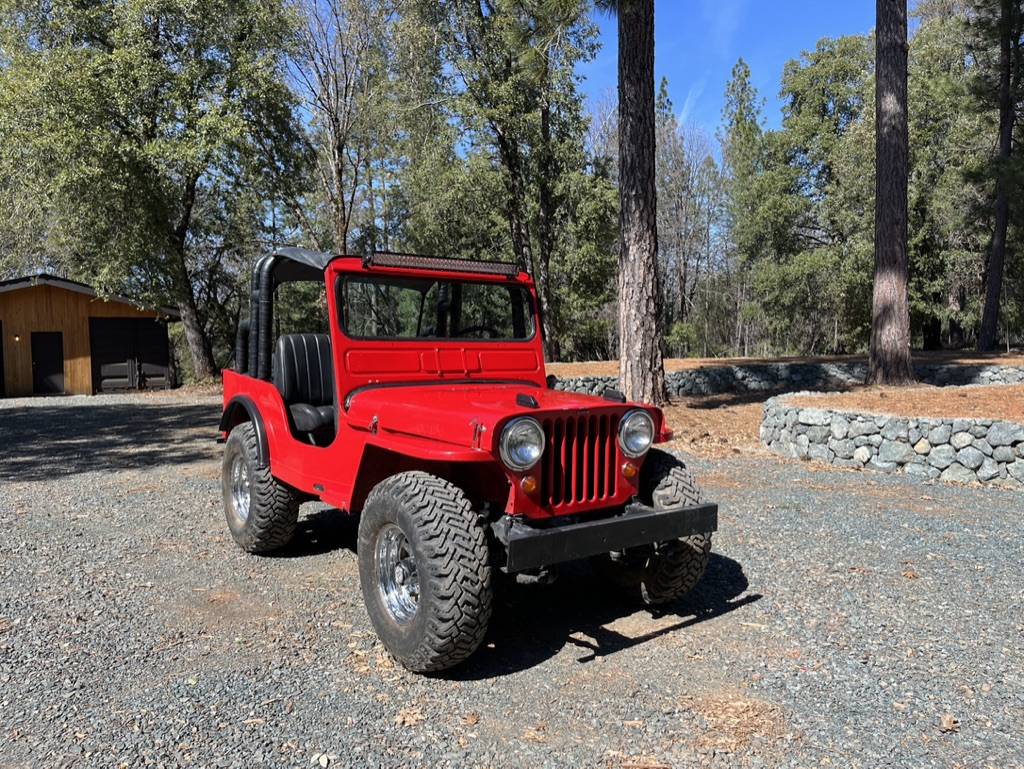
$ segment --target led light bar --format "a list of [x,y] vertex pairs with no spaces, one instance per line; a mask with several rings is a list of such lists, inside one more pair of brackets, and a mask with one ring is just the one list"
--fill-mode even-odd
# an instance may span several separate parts
[[480,261],[462,258],[425,256],[390,252],[374,252],[362,258],[364,267],[389,267],[499,275],[514,277],[520,273],[520,267],[513,262]]

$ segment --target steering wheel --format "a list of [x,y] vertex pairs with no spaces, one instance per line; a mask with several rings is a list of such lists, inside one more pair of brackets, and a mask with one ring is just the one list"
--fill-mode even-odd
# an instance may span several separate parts
[[472,325],[460,329],[456,332],[456,336],[462,336],[470,334],[486,332],[489,338],[496,338],[500,336],[500,334],[496,328],[485,325]]

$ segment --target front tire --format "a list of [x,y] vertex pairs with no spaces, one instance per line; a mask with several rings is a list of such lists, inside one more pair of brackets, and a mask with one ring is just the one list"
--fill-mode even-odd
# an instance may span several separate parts
[[233,538],[241,549],[250,553],[267,553],[285,546],[292,538],[298,518],[299,500],[294,490],[274,479],[268,467],[260,467],[257,460],[258,450],[256,434],[251,422],[243,422],[232,429],[227,440],[222,465],[222,489],[226,520]]
[[400,473],[381,482],[370,492],[363,509],[359,526],[358,553],[361,588],[369,618],[385,647],[402,665],[415,672],[441,671],[462,662],[478,648],[486,631],[492,608],[492,578],[487,540],[482,525],[462,491],[441,478],[419,471]]
[[[598,573],[609,578],[618,586],[638,591],[643,602],[650,606],[666,604],[679,599],[691,591],[703,576],[710,558],[711,532],[658,543],[652,546],[598,556],[592,559],[592,564]],[[669,509],[683,505],[693,506],[701,503],[702,495],[692,473],[677,455],[653,448],[648,454],[642,467],[638,490],[640,501],[657,509]]]

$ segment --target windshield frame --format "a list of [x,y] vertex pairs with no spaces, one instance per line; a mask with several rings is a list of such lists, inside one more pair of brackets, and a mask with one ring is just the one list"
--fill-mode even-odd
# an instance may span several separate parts
[[[498,280],[467,277],[455,277],[443,274],[425,276],[421,274],[412,275],[402,274],[371,274],[355,272],[342,272],[335,278],[334,297],[339,331],[349,340],[363,342],[409,343],[493,344],[512,345],[530,344],[536,339],[541,321],[535,293],[521,281],[505,279]],[[393,284],[419,280],[466,285],[497,286],[510,290],[519,290],[523,295],[524,321],[529,324],[529,334],[521,338],[498,338],[475,336],[377,336],[356,335],[350,332],[346,324],[346,308],[343,295],[343,287],[347,281],[366,283]],[[425,303],[420,306],[419,323],[423,321]]]

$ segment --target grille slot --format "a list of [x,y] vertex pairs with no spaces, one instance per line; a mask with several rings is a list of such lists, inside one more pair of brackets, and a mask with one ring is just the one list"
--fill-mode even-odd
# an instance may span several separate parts
[[547,443],[541,463],[541,503],[555,509],[612,498],[616,492],[616,462],[617,456],[616,431],[620,415],[612,413],[590,415],[577,415],[544,418],[542,423]]

